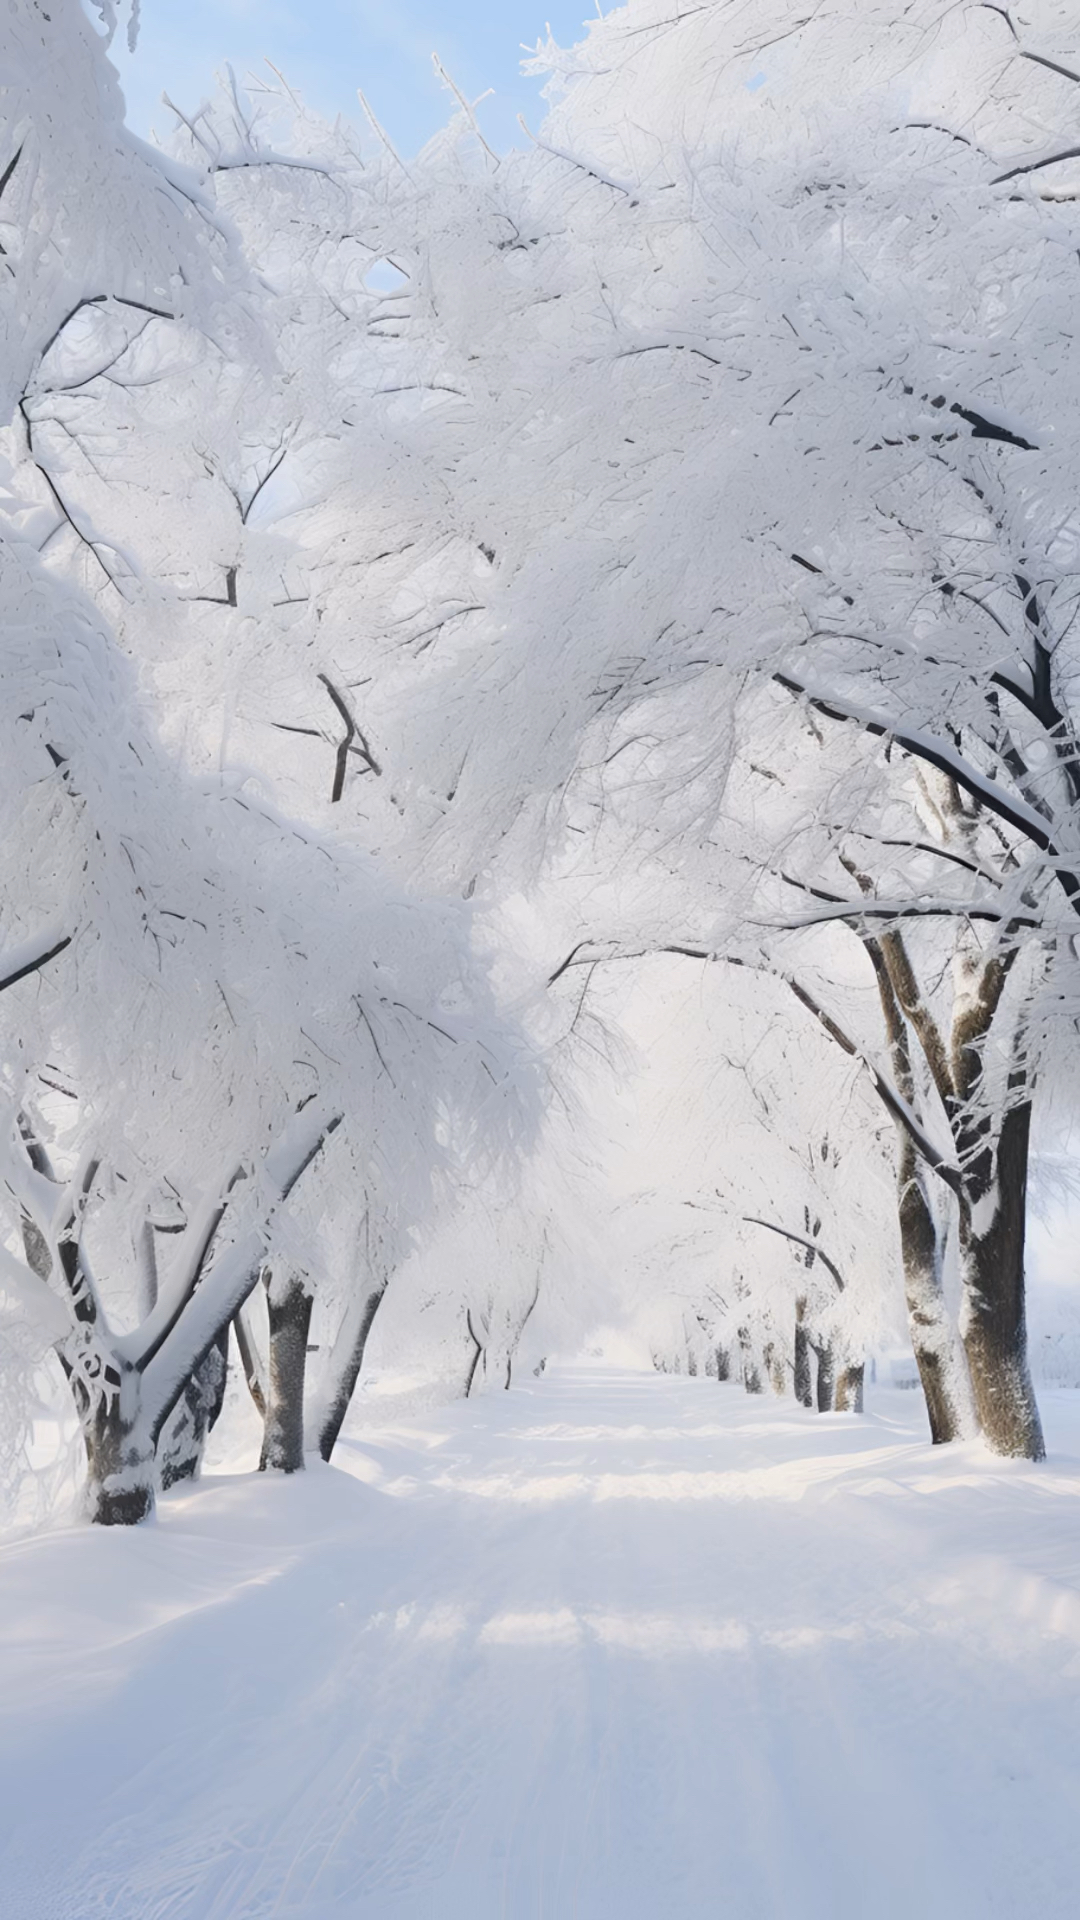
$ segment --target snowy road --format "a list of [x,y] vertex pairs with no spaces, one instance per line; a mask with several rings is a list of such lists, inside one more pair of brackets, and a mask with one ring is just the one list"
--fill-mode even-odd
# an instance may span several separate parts
[[1080,1850],[1080,1394],[1046,1395],[1050,1465],[993,1464],[977,1447],[933,1454],[916,1436],[917,1396],[883,1392],[867,1420],[812,1414],[707,1382],[571,1368],[508,1394],[415,1417],[343,1447],[347,1467],[289,1482],[220,1477],[163,1504],[159,1523],[132,1533],[71,1530],[0,1552],[0,1907],[6,1920],[548,1920],[862,1920],[1067,1920],[1077,1914]]

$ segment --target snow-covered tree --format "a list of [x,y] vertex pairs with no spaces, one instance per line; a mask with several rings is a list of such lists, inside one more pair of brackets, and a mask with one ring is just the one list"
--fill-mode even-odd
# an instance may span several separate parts
[[[3,773],[5,1176],[17,1313],[29,1311],[61,1355],[87,1443],[90,1510],[102,1521],[139,1519],[152,1505],[155,1481],[191,1471],[218,1404],[229,1325],[265,1273],[271,1318],[310,1298],[321,1274],[315,1239],[336,1187],[357,1184],[391,1258],[401,1259],[463,1156],[479,1167],[506,1147],[518,1103],[513,1050],[471,946],[468,909],[411,895],[360,851],[289,821],[253,770],[181,760],[158,738],[146,668],[171,611],[139,543],[102,530],[51,452],[57,427],[85,466],[95,435],[113,520],[135,498],[155,525],[170,516],[142,461],[164,385],[194,378],[208,357],[224,381],[268,378],[237,235],[194,180],[129,140],[94,30],[71,8],[65,86],[82,84],[83,116],[57,116],[57,137],[27,133],[6,171],[26,187],[8,209],[18,237],[5,283],[5,318],[25,360],[8,436],[13,455],[2,544],[4,769]],[[116,171],[116,192],[68,232],[56,172],[77,132],[92,180]],[[39,66],[51,76],[49,26],[16,11],[13,38],[25,87]],[[268,1463],[300,1464],[280,1437],[283,1418],[295,1424],[302,1379],[275,1392],[268,1407]],[[95,410],[102,385],[125,405],[146,384],[148,411],[103,423],[132,454],[110,461]],[[317,1156],[325,1179],[313,1218],[287,1208],[294,1186]],[[58,324],[32,267],[37,244],[50,255]],[[172,312],[144,297],[173,282],[185,292]],[[63,574],[80,577],[102,602],[101,612]],[[198,726],[213,716],[192,703],[183,718]],[[171,330],[163,347],[145,336],[156,325]],[[219,325],[226,287],[236,316]],[[133,630],[148,636],[143,659],[132,645]],[[21,299],[23,271],[40,306]]]

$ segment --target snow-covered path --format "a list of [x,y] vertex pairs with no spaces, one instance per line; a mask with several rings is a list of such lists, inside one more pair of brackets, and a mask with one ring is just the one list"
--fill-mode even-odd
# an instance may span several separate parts
[[916,1437],[917,1396],[882,1392],[866,1420],[812,1414],[710,1382],[570,1368],[512,1392],[370,1430],[343,1449],[348,1472],[321,1470],[293,1482],[221,1477],[163,1503],[159,1523],[132,1533],[74,1529],[0,1552],[0,1910],[12,1920],[337,1920],[821,1920],[1073,1919],[1080,1866],[1080,1394],[1045,1396],[1052,1461],[1044,1468],[990,1462],[978,1447],[934,1453]]

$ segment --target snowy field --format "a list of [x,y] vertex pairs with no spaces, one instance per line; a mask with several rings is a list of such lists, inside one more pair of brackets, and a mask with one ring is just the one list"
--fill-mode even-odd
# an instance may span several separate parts
[[918,1395],[878,1388],[866,1418],[822,1416],[708,1381],[566,1367],[514,1391],[398,1420],[341,1446],[342,1466],[290,1480],[212,1475],[139,1530],[75,1528],[8,1546],[0,1557],[2,1912],[12,1920],[332,1920],[690,1920],[722,1914],[741,1920],[1073,1919],[1080,1867],[1080,1393],[1044,1393],[1049,1464],[1001,1463],[975,1444],[931,1452]]

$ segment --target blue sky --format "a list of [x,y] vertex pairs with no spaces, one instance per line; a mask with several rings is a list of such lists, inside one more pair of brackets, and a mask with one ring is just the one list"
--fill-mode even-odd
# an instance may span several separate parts
[[581,21],[595,10],[595,0],[143,0],[139,42],[133,58],[127,55],[122,24],[111,52],[124,86],[129,122],[139,134],[171,129],[172,119],[159,104],[162,90],[188,109],[212,90],[214,70],[229,60],[240,76],[270,57],[315,109],[357,118],[356,89],[361,87],[379,118],[403,153],[413,154],[448,118],[449,101],[433,75],[430,55],[436,51],[461,90],[473,99],[490,86],[496,94],[479,112],[486,135],[496,150],[523,141],[515,117],[521,111],[534,129],[542,113],[538,85],[518,73],[522,42],[533,47],[549,20],[556,39],[565,45],[581,37]]

